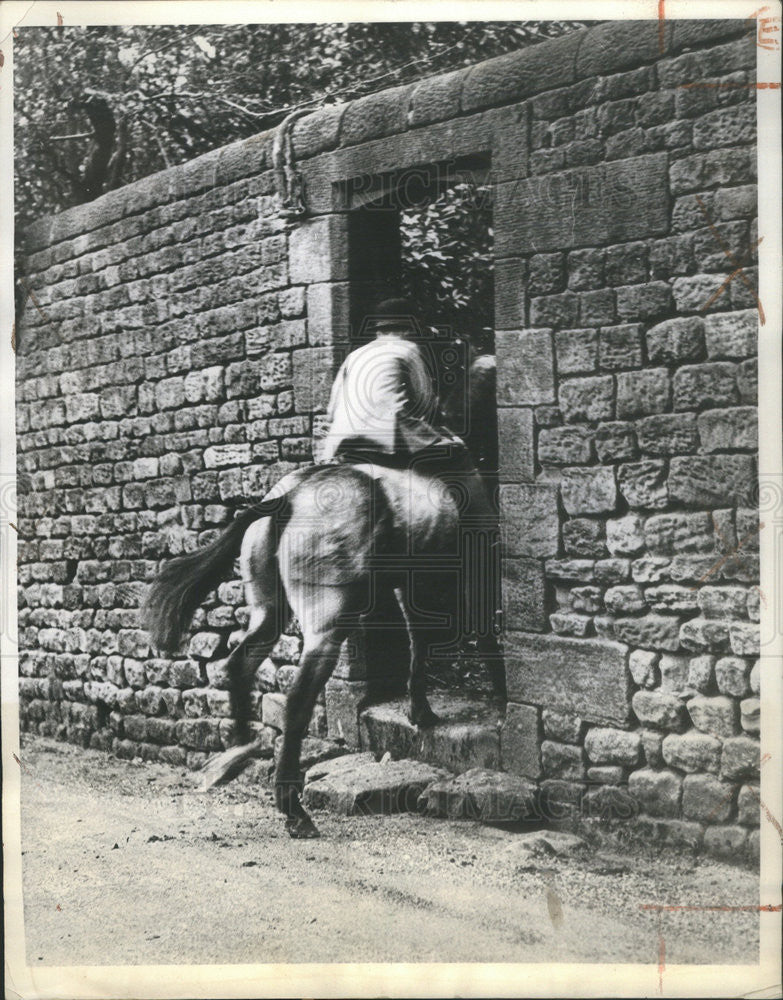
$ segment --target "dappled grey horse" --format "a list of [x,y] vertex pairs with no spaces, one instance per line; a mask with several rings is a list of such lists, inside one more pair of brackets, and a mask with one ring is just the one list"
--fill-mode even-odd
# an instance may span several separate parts
[[[490,539],[494,527],[485,521],[468,526],[461,494],[438,477],[415,471],[364,464],[318,466],[296,471],[281,479],[260,503],[241,511],[229,527],[211,545],[167,562],[149,590],[143,612],[153,643],[165,651],[176,651],[196,609],[216,585],[230,573],[238,553],[250,616],[247,633],[227,658],[231,703],[239,740],[249,740],[250,696],[255,670],[276,643],[290,608],[297,617],[304,638],[297,676],[287,697],[282,745],[275,772],[275,799],[292,837],[313,837],[319,834],[300,802],[300,750],[319,693],[335,668],[343,641],[363,620],[384,591],[393,590],[409,636],[409,718],[414,725],[429,726],[438,722],[427,700],[425,666],[427,655],[444,642],[444,634],[461,622],[463,609],[483,586],[489,589],[488,607],[492,607],[494,580],[466,580],[463,568],[465,539],[478,533]],[[497,694],[504,694],[503,668],[493,629],[486,628],[480,638]]]

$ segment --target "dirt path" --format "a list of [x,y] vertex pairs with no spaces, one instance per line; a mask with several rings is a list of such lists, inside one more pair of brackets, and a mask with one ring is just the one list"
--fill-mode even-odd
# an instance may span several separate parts
[[27,946],[30,965],[200,964],[246,962],[453,961],[534,962],[568,961],[658,963],[659,931],[665,935],[667,963],[749,963],[758,960],[758,915],[750,913],[677,913],[660,916],[640,908],[645,903],[724,905],[758,902],[758,881],[751,873],[725,865],[684,859],[543,857],[532,865],[522,837],[504,830],[466,822],[428,820],[412,815],[360,818],[318,814],[321,840],[295,843],[286,836],[266,788],[242,779],[208,794],[199,794],[194,774],[153,764],[134,764],[49,741],[27,739],[23,746],[23,858]]

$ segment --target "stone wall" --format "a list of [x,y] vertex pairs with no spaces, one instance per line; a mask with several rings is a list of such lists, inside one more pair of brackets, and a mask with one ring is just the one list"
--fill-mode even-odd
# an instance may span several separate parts
[[[333,371],[343,355],[358,291],[352,211],[408,168],[484,156],[494,181],[495,300],[504,549],[504,634],[510,702],[500,742],[503,768],[540,780],[552,796],[598,813],[622,810],[631,794],[639,832],[735,856],[758,851],[758,595],[755,372],[757,317],[752,263],[734,280],[724,247],[745,261],[756,238],[754,36],[743,22],[649,22],[607,23],[463,70],[318,111],[296,123],[292,141],[306,185],[309,214],[304,221],[280,218],[270,163],[272,134],[238,143],[39,223],[25,237],[28,300],[18,330],[18,440],[20,460],[20,665],[23,726],[120,753],[195,765],[232,739],[221,659],[247,620],[240,585],[226,582],[198,617],[184,657],[155,658],[135,617],[140,597],[162,558],[202,544],[232,517],[232,506],[259,493],[286,471],[311,460]],[[272,737],[299,649],[290,633],[259,671],[256,709],[260,730]],[[323,733],[328,720],[320,706],[312,730]]]

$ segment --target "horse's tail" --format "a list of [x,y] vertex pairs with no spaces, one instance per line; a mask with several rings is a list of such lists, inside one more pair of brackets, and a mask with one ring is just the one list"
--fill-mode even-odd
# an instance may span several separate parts
[[279,496],[259,503],[238,513],[233,522],[210,544],[193,552],[175,558],[166,563],[150,587],[141,609],[141,618],[155,646],[166,653],[176,651],[195,611],[212,589],[227,576],[239,552],[244,534],[251,524],[263,517],[281,514],[288,505],[287,496]]

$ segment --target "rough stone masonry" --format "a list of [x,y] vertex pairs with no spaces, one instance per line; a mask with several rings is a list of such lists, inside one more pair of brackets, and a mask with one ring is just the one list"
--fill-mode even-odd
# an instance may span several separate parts
[[[231,518],[233,505],[258,496],[284,473],[313,459],[331,378],[346,349],[354,277],[350,265],[350,180],[476,153],[490,157],[495,191],[495,292],[504,556],[504,614],[509,704],[500,737],[501,769],[540,782],[555,798],[599,816],[628,801],[638,835],[749,860],[758,856],[759,608],[755,295],[732,271],[721,242],[740,258],[756,240],[755,44],[751,29],[742,21],[669,21],[660,40],[657,21],[607,23],[462,70],[317,111],[296,123],[292,142],[309,194],[306,220],[281,219],[270,164],[271,132],[229,146],[36,224],[23,237],[25,280],[32,292],[18,327],[19,601],[21,719],[25,728],[116,753],[195,766],[233,739],[223,662],[248,620],[239,581],[224,582],[200,612],[185,652],[172,660],[156,657],[136,619],[140,598],[162,559],[209,541]],[[292,630],[258,670],[254,708],[259,734],[272,745],[300,649]],[[317,709],[311,732],[326,733],[328,705],[342,712],[363,681],[346,672]]]

